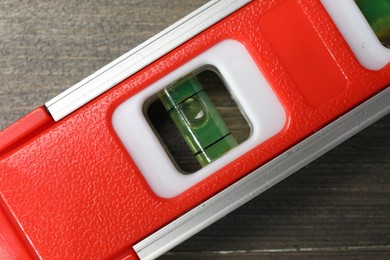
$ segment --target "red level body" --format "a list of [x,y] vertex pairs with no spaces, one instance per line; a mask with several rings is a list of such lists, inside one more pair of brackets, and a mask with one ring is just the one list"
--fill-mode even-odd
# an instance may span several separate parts
[[[53,118],[44,107],[39,108],[6,129],[0,135],[0,249],[17,259],[36,258],[50,259],[99,258],[134,259],[138,258],[133,246],[203,202],[217,194],[364,102],[387,88],[390,84],[390,63],[376,70],[366,68],[357,57],[329,14],[320,1],[279,0],[269,1],[253,0],[151,63],[84,105],[59,120]],[[169,74],[226,40],[232,40],[244,46],[285,111],[285,122],[281,130],[185,190],[173,196],[164,197],[155,192],[120,138],[112,123],[112,117],[118,107]]]

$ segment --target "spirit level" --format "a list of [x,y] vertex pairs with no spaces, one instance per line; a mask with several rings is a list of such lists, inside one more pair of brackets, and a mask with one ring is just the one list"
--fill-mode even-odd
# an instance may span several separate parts
[[[132,258],[153,259],[283,179],[349,137],[390,112],[390,83],[389,50],[386,46],[385,22],[376,29],[375,19],[366,13],[366,5],[352,1],[309,1],[279,0],[264,6],[263,1],[214,0],[143,44],[103,68],[3,131],[0,136],[1,202],[2,236],[10,253],[25,251],[26,256],[48,258],[91,257]],[[151,107],[157,102],[171,116],[179,132],[200,167],[192,172],[183,170],[151,117]],[[250,130],[246,140],[237,140],[217,105],[213,101],[200,75],[208,71],[215,73]],[[351,23],[360,27],[364,33],[351,29]],[[43,208],[47,217],[41,218]]]

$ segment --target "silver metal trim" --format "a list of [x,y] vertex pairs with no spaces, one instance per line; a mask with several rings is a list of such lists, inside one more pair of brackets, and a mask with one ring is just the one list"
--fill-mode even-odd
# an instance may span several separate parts
[[141,260],[154,259],[166,252],[229,213],[263,192],[311,162],[381,118],[390,113],[390,86],[383,91],[309,137],[263,166],[195,208],[156,232],[137,244],[133,247]]
[[213,0],[203,6],[185,17],[150,39],[112,62],[59,95],[46,103],[45,105],[55,121],[58,121],[76,110],[106,91],[132,75],[190,39],[237,10],[253,0]]

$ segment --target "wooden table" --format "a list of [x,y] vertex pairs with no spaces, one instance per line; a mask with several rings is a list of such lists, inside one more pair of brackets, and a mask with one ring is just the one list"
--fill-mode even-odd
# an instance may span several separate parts
[[[380,121],[281,183],[168,253],[163,259],[285,259],[363,259],[376,258],[389,259],[390,250],[390,115]],[[32,1],[2,0],[0,7],[0,130],[28,112],[37,107],[88,75],[206,2],[206,0],[183,1],[179,0],[160,0],[156,1],[124,0],[102,1],[76,0]]]

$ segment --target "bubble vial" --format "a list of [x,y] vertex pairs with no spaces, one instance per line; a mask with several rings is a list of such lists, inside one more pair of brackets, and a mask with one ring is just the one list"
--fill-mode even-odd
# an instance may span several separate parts
[[223,119],[218,112],[197,78],[190,76],[175,83],[162,90],[158,95],[159,98],[183,137],[189,148],[200,164],[203,167],[220,157],[230,150],[237,146],[237,142],[230,132]]

